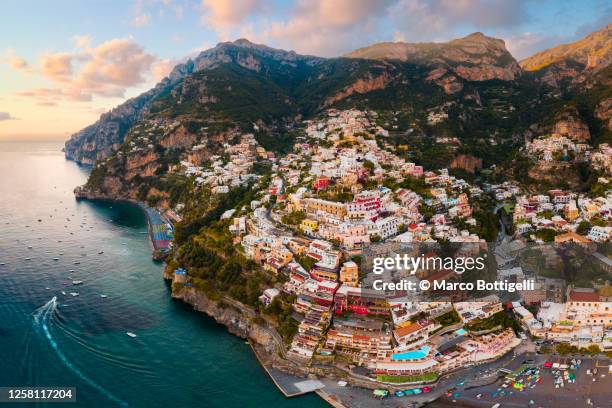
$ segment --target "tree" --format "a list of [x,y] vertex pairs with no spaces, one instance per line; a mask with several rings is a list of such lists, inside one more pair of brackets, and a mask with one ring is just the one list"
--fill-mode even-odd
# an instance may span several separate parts
[[587,351],[592,354],[597,354],[601,353],[601,350],[599,346],[597,345],[590,345],[589,347],[588,345]]
[[374,234],[370,237],[370,241],[373,243],[377,243],[380,242],[382,238],[378,234]]
[[587,235],[588,232],[590,228],[590,223],[587,221],[581,221],[578,226],[576,230],[576,233],[582,235]]

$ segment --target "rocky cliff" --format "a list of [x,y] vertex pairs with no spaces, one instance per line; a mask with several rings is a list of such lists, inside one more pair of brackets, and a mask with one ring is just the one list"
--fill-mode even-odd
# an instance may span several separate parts
[[591,73],[600,71],[609,66],[612,61],[612,23],[600,30],[592,33],[581,39],[572,43],[560,45],[540,52],[520,61],[520,66],[526,71],[532,72],[544,82],[551,86],[558,87],[565,81],[576,84],[584,82]]
[[521,68],[505,47],[504,40],[488,37],[481,33],[475,33],[463,38],[454,40],[444,43],[407,43],[403,42],[387,43],[381,43],[359,49],[346,55],[350,58],[360,58],[393,61],[398,61],[421,64],[431,68],[427,78],[443,87],[446,93],[450,94],[458,92],[463,86],[459,78],[468,81],[485,81],[495,79],[507,81],[515,80],[521,72]]

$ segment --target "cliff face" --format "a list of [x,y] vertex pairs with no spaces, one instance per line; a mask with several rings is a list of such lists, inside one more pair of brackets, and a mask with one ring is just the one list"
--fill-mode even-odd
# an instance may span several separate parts
[[574,109],[570,109],[560,115],[559,118],[554,124],[552,128],[552,133],[556,133],[569,138],[577,142],[589,142],[591,135],[588,126],[581,118],[578,112]]
[[470,173],[475,173],[476,169],[480,169],[482,166],[482,159],[473,156],[461,154],[454,158],[449,167],[454,168],[462,169]]
[[164,273],[164,279],[172,281],[172,298],[180,300],[192,306],[196,311],[204,313],[214,319],[218,323],[226,326],[229,332],[240,337],[251,341],[264,348],[267,353],[275,355],[281,346],[274,337],[271,330],[253,322],[256,313],[248,307],[234,300],[229,300],[214,301],[207,297],[204,292],[194,287],[184,286],[184,280],[179,277],[174,277],[167,269]]
[[155,88],[135,98],[129,100],[107,113],[103,114],[97,122],[74,134],[65,144],[65,154],[68,159],[84,164],[93,164],[97,161],[111,156],[123,142],[125,134],[130,127],[146,112],[146,107],[148,103],[164,86],[160,84]]
[[475,33],[466,37],[444,43],[406,43],[402,42],[377,44],[351,52],[346,57],[406,62],[422,64],[435,68],[428,74],[428,79],[443,87],[446,93],[451,94],[459,91],[463,87],[459,78],[468,81],[485,81],[495,79],[506,81],[515,80],[521,73],[521,69],[516,61],[506,49],[503,40],[488,37],[480,33]]
[[612,98],[606,98],[599,103],[596,108],[595,113],[595,117],[600,120],[606,124],[608,130],[612,131]]
[[584,83],[592,73],[598,72],[609,66],[612,61],[612,23],[600,30],[592,33],[575,42],[561,45],[540,52],[520,61],[520,66],[526,71],[532,72],[536,77],[551,86],[559,87],[564,81],[574,85]]

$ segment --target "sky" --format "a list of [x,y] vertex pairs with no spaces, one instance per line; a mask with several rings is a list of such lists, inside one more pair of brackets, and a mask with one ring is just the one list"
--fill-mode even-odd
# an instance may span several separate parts
[[559,44],[574,41],[612,21],[612,3],[605,0],[270,0],[59,0],[52,1],[3,0],[0,23],[0,140],[67,139],[71,134],[92,123],[102,114],[125,100],[151,88],[177,64],[222,41],[246,38],[254,42],[307,54],[329,57],[342,55],[360,47],[383,41],[445,41],[479,31],[505,40],[507,48],[519,60],[536,52]]

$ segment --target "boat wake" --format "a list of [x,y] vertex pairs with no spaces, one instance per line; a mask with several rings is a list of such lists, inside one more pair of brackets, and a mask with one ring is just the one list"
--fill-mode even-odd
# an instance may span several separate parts
[[33,313],[35,328],[42,331],[42,333],[46,338],[53,349],[59,358],[65,366],[86,383],[97,390],[107,398],[120,406],[128,407],[127,403],[116,397],[109,391],[95,381],[88,377],[69,361],[63,352],[61,351],[57,342],[52,336],[49,325],[51,322],[57,311],[58,304],[56,295],[54,297],[38,309]]

